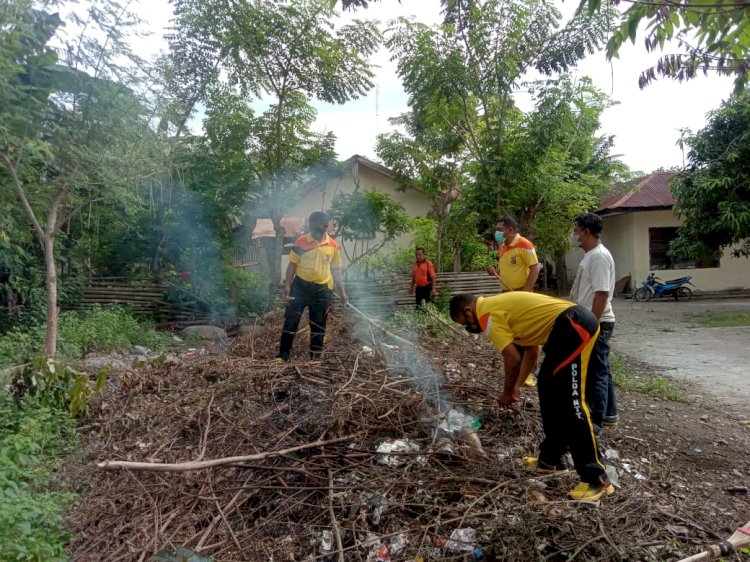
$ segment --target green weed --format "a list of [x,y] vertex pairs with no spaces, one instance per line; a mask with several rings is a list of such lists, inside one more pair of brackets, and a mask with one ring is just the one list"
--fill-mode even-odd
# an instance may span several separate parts
[[60,457],[74,447],[76,442],[73,419],[66,411],[44,406],[34,400],[28,399],[18,402],[5,392],[0,394],[0,551],[2,559],[24,561],[54,561],[67,559],[63,548],[69,536],[59,529],[64,509],[72,498],[72,494],[64,492],[54,474],[58,466]]
[[[139,321],[124,308],[115,306],[104,308],[97,306],[88,311],[76,312],[71,311],[62,313],[59,319],[58,350],[61,357],[78,358],[91,351],[113,351],[140,345],[159,351],[171,343],[171,336],[156,331],[149,325]],[[35,326],[25,329],[16,328],[0,337],[0,368],[28,362],[42,353],[45,335],[45,326]]]
[[451,327],[462,330],[461,326],[453,322],[448,314],[444,312],[434,304],[431,303],[426,305],[425,310],[418,310],[413,307],[406,308],[398,311],[392,316],[385,321],[385,325],[388,329],[396,332],[405,331],[412,331],[438,338],[451,338],[456,337],[456,333]]
[[736,313],[708,313],[700,315],[691,315],[690,318],[696,322],[699,326],[706,327],[727,327],[750,326],[750,312],[738,312]]
[[626,391],[638,392],[655,398],[681,402],[689,402],[686,385],[679,381],[638,368],[628,363],[620,356],[610,354],[610,365],[614,382],[616,386]]

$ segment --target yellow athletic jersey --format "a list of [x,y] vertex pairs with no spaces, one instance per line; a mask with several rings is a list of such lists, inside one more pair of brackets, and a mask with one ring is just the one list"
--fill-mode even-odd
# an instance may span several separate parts
[[334,239],[327,235],[321,243],[316,240],[309,234],[298,237],[289,255],[289,262],[296,264],[295,275],[306,281],[318,284],[326,284],[329,288],[333,288],[333,279],[330,268],[340,268],[342,264],[339,245]]
[[498,270],[501,280],[502,290],[521,290],[525,285],[529,275],[530,267],[538,263],[538,259],[536,253],[533,243],[517,233],[510,245],[501,244]]
[[520,291],[503,293],[492,297],[478,297],[476,305],[476,311],[479,323],[485,334],[500,352],[512,342],[522,346],[537,346],[545,344],[555,321],[562,312],[574,306],[575,303],[541,294]]

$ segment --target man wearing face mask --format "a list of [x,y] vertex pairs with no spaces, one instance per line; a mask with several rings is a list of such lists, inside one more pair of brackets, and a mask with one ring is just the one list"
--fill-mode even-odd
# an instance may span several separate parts
[[283,328],[277,360],[288,361],[295,336],[304,310],[308,308],[311,335],[310,340],[310,358],[314,360],[320,357],[324,342],[327,318],[332,302],[334,282],[344,303],[348,300],[341,274],[342,263],[339,244],[328,235],[329,219],[324,212],[313,212],[308,219],[310,233],[298,237],[290,253],[284,288],[284,296],[287,301]]
[[[569,492],[569,497],[578,501],[594,501],[615,492],[598,454],[590,412],[586,402],[589,362],[599,331],[599,323],[592,313],[584,307],[564,300],[529,292],[509,292],[485,298],[467,294],[455,295],[450,302],[451,318],[472,333],[484,333],[502,354],[505,369],[504,388],[498,400],[501,408],[508,408],[520,399],[522,384],[537,361],[539,346],[543,346],[544,358],[538,377],[538,390],[544,437],[540,445],[538,457],[523,457],[524,466],[536,472],[552,472],[566,469],[564,455],[570,451],[581,483]],[[523,358],[516,346],[524,346]]]
[[499,248],[499,261],[498,268],[488,266],[487,273],[491,276],[499,277],[502,291],[532,291],[539,274],[539,263],[533,243],[519,234],[519,224],[509,216],[505,216],[498,221],[494,236]]
[[571,238],[572,243],[584,250],[585,254],[579,265],[570,293],[571,300],[589,309],[599,321],[600,331],[592,360],[591,368],[599,373],[595,379],[598,386],[589,390],[593,422],[599,432],[606,425],[614,425],[619,421],[614,388],[609,362],[610,340],[615,324],[615,318],[611,304],[616,280],[614,261],[611,254],[600,240],[603,224],[602,218],[594,213],[585,213],[575,217],[573,231]]
[[[502,291],[532,291],[539,274],[539,264],[533,243],[519,234],[519,225],[511,216],[504,216],[498,221],[494,235],[499,249],[499,259],[498,270],[491,266],[487,268],[488,275],[499,278]],[[536,386],[536,378],[532,373],[526,380],[525,385],[531,387]],[[522,347],[518,347],[519,353],[523,356],[524,352]]]

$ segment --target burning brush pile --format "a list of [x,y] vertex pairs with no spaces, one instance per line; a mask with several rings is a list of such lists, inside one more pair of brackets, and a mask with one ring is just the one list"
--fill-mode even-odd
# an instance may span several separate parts
[[[400,348],[384,341],[376,329],[334,317],[322,362],[306,362],[307,333],[298,335],[291,364],[274,363],[279,335],[274,331],[235,340],[227,357],[203,357],[178,365],[160,365],[114,375],[82,426],[82,448],[63,474],[79,494],[78,506],[66,519],[72,538],[69,551],[73,560],[144,561],[159,551],[186,548],[217,561],[308,560],[563,560],[583,553],[594,560],[619,556],[631,530],[615,521],[607,532],[595,508],[560,501],[576,481],[570,476],[531,477],[521,466],[520,456],[535,452],[540,434],[535,392],[529,392],[525,407],[512,412],[499,412],[495,399],[501,387],[502,364],[497,353],[484,343],[458,334],[422,341],[419,348]],[[649,499],[629,499],[628,513],[646,510]],[[281,326],[281,317],[270,320],[272,326]]]

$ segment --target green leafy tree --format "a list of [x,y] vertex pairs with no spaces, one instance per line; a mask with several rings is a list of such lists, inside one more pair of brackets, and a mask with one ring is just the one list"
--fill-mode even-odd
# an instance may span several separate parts
[[143,110],[137,98],[117,78],[125,74],[121,62],[129,54],[123,42],[125,32],[132,22],[127,11],[115,3],[89,4],[88,22],[74,21],[80,31],[73,42],[67,44],[67,60],[60,61],[56,50],[49,46],[62,22],[57,14],[46,11],[47,5],[19,0],[3,4],[0,14],[0,83],[4,93],[0,106],[0,161],[3,171],[1,187],[15,193],[43,253],[46,273],[47,334],[45,344],[45,356],[55,355],[57,332],[57,266],[55,258],[56,239],[65,224],[92,200],[111,197],[127,175],[125,161],[128,147],[137,141],[138,123]]
[[[246,140],[247,162],[253,176],[252,195],[255,216],[271,218],[276,232],[276,245],[269,256],[274,280],[280,277],[281,257],[284,233],[281,218],[290,205],[299,186],[315,177],[315,167],[333,162],[333,134],[317,135],[310,130],[316,114],[307,99],[314,98],[331,103],[342,103],[361,96],[371,88],[373,75],[368,58],[378,47],[382,38],[373,22],[356,22],[334,29],[334,8],[329,0],[300,0],[273,2],[248,0],[243,2],[220,4],[205,1],[196,3],[180,2],[175,36],[180,56],[175,58],[176,76],[209,76],[216,72],[226,77],[225,86],[247,101],[253,96],[270,102],[270,108],[252,120],[251,136]],[[204,92],[196,89],[191,99],[208,98]],[[195,60],[190,53],[199,55]]]
[[[488,218],[507,211],[522,215],[526,209],[511,207],[511,182],[515,172],[507,167],[508,131],[522,122],[523,116],[514,105],[513,96],[524,74],[532,70],[551,75],[570,70],[588,52],[592,52],[604,42],[608,13],[581,13],[561,27],[561,14],[551,3],[522,0],[503,2],[499,0],[457,0],[445,2],[445,24],[434,29],[407,19],[400,19],[393,28],[387,42],[398,64],[398,71],[409,97],[409,105],[419,121],[426,114],[443,120],[445,128],[460,136],[470,161],[466,171],[476,180],[465,188],[484,203],[479,212]],[[441,112],[435,108],[447,108]]]
[[462,183],[461,146],[461,139],[441,128],[442,123],[423,117],[418,123],[414,114],[406,114],[392,121],[405,127],[408,134],[394,132],[378,136],[376,150],[377,154],[392,171],[401,189],[416,189],[424,193],[432,200],[431,213],[436,221],[435,260],[437,271],[441,273],[443,265],[442,254],[445,223],[452,204],[458,195],[458,186]]
[[[644,87],[659,76],[671,78],[680,81],[692,79],[700,73],[714,72],[720,75],[734,76],[736,91],[740,91],[747,83],[750,76],[750,5],[746,2],[734,0],[656,0],[645,2],[634,2],[622,13],[620,24],[610,38],[607,47],[608,58],[617,57],[623,44],[629,40],[634,43],[641,27],[645,25],[645,45],[648,51],[664,50],[666,45],[678,44],[679,52],[663,54],[655,65],[643,71],[639,79],[640,86]],[[586,7],[592,12],[601,8],[602,0],[582,0],[581,9]],[[620,0],[613,0],[611,4],[618,4]]]
[[673,180],[672,192],[678,202],[674,210],[684,221],[672,249],[679,257],[694,258],[708,255],[720,255],[730,246],[736,245],[734,256],[750,256],[750,96],[746,93],[729,99],[718,109],[710,113],[707,124],[702,130],[685,140],[689,148],[687,169]]
[[348,262],[347,271],[360,262],[374,255],[387,244],[408,231],[409,220],[404,206],[391,198],[388,194],[373,190],[356,190],[350,193],[342,193],[335,196],[329,212],[336,226],[335,236],[339,239]]

